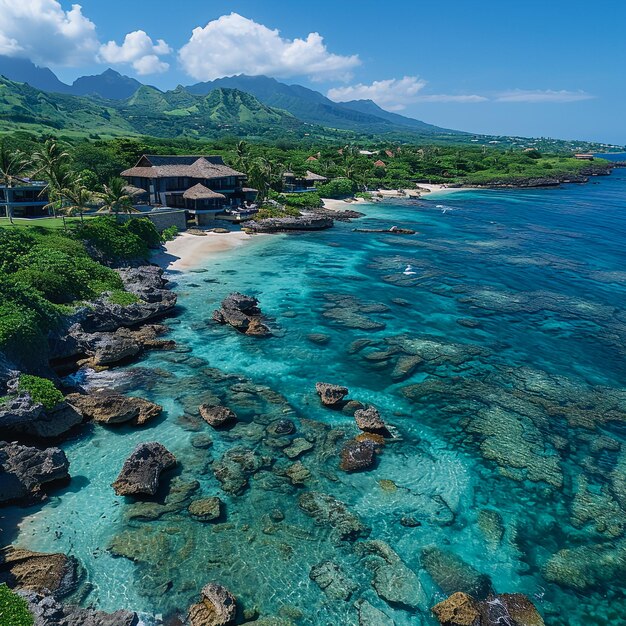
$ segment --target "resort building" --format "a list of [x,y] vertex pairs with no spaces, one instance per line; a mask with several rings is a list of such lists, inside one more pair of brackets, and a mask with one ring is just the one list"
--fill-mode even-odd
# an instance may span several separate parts
[[0,184],[0,210],[6,215],[8,206],[8,213],[16,217],[41,217],[49,215],[46,207],[49,203],[45,182],[37,181],[32,181],[28,179],[20,179],[9,187]]
[[592,161],[594,160],[594,156],[593,154],[579,153],[574,155],[574,158],[580,160],[585,160]]
[[290,172],[285,172],[283,175],[283,191],[290,193],[297,193],[315,191],[316,189],[315,184],[318,183],[322,184],[328,181],[328,178],[310,171],[307,171],[303,177]]
[[200,224],[204,224],[216,219],[225,219],[233,221],[239,221],[250,218],[257,210],[255,204],[257,190],[245,186],[246,176],[224,164],[221,156],[201,156],[197,155],[179,156],[143,155],[135,166],[121,173],[128,183],[127,191],[137,202],[184,210]]

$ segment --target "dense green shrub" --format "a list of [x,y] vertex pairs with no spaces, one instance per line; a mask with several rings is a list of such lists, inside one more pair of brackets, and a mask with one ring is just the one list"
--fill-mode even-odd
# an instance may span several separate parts
[[170,241],[176,238],[179,232],[178,228],[174,224],[161,232],[161,241],[164,242]]
[[307,193],[283,194],[285,202],[288,206],[304,209],[309,208],[318,208],[322,206],[322,201],[319,194],[312,192],[305,192]]
[[120,289],[111,292],[108,297],[109,302],[122,306],[128,306],[135,303],[140,302],[140,298],[134,294]]
[[262,207],[255,215],[253,219],[256,221],[269,218],[296,217],[300,215],[300,211],[293,207],[284,206],[286,207]]
[[28,253],[36,241],[35,237],[24,230],[4,228],[0,228],[0,272],[4,272],[9,273],[17,270],[17,260],[23,255]]
[[356,190],[356,186],[354,182],[346,178],[337,178],[317,187],[318,192],[321,197],[330,198],[344,198],[353,195]]
[[122,223],[118,223],[114,217],[108,216],[98,216],[76,226],[74,231],[76,237],[88,243],[107,259],[112,261],[121,259],[142,258],[147,258],[149,252],[147,243],[142,238],[125,227]]
[[34,622],[34,618],[30,612],[26,601],[8,588],[6,584],[0,584],[0,624],[8,626],[32,626]]
[[45,408],[50,409],[63,401],[63,395],[54,385],[50,380],[33,375],[21,374],[19,378],[18,387],[18,392],[27,392],[34,401],[42,404]]
[[134,218],[127,221],[124,225],[126,229],[139,237],[150,248],[158,248],[161,242],[161,238],[153,223],[147,218]]

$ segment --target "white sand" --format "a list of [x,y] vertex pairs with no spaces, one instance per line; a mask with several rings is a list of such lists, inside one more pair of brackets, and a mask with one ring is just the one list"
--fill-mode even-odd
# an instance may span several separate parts
[[440,195],[473,190],[471,188],[455,187],[447,187],[441,184],[431,184],[419,183],[417,191],[422,191],[424,197],[428,197],[435,194],[439,196]]
[[250,240],[252,236],[240,231],[235,231],[227,233],[219,233],[207,232],[204,237],[183,232],[174,239],[164,244],[165,251],[158,252],[152,257],[152,261],[165,269],[183,271],[192,269],[201,265],[206,259],[232,249],[243,245]]
[[341,199],[336,199],[322,198],[324,208],[331,210],[335,210],[339,211],[348,210],[360,204],[365,204],[369,202],[362,198],[358,198],[354,199],[349,202]]

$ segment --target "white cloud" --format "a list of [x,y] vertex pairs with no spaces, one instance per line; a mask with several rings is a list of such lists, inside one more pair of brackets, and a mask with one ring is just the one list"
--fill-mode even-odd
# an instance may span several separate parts
[[131,64],[138,74],[143,75],[164,72],[169,68],[169,64],[161,60],[160,56],[168,55],[173,51],[164,40],[160,39],[155,43],[144,30],[137,30],[126,35],[121,46],[114,41],[110,41],[100,47],[99,58],[106,62],[114,64]]
[[82,7],[78,4],[73,4],[70,10],[65,11],[57,0],[0,0],[0,54],[27,58],[38,63],[48,65],[79,65],[85,62],[92,62],[99,45],[96,34],[95,24],[82,14]]
[[401,79],[392,79],[376,81],[368,85],[364,84],[329,89],[328,97],[336,101],[342,102],[360,99],[371,99],[380,106],[391,111],[403,110],[409,104],[420,102],[454,102],[461,103],[482,102],[488,98],[477,95],[451,95],[443,94],[419,95],[426,85],[426,81],[413,76],[406,76]]
[[551,90],[526,90],[517,89],[498,93],[494,99],[499,102],[528,103],[568,103],[592,99],[596,97],[583,91]]
[[209,80],[239,74],[259,75],[264,74],[282,78],[297,76],[307,76],[313,79],[326,79],[349,80],[351,69],[360,64],[358,56],[343,56],[329,52],[320,34],[312,32],[303,39],[297,38],[292,40],[281,37],[280,32],[255,22],[236,13],[230,13],[210,22],[204,27],[195,28],[189,41],[180,49],[179,58],[184,69],[189,75],[198,80]]

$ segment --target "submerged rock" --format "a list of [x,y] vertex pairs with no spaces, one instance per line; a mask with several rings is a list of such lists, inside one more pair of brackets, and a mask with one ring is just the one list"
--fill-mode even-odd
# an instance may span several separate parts
[[66,397],[66,401],[78,411],[87,419],[100,423],[110,425],[130,422],[136,425],[142,425],[159,415],[162,411],[162,407],[143,398],[126,396],[112,391],[101,391],[85,394],[72,393]]
[[191,606],[189,610],[189,618],[191,626],[226,626],[235,622],[237,608],[237,602],[235,596],[226,588],[216,583],[209,583],[202,589],[200,602]]
[[322,382],[318,382],[316,385],[316,390],[320,398],[323,405],[334,408],[338,406],[349,392],[347,387]]
[[210,497],[192,501],[188,508],[190,514],[194,519],[205,522],[215,520],[219,518],[221,514],[222,501],[217,497]]
[[35,591],[47,590],[61,596],[69,594],[76,588],[78,580],[77,562],[72,558],[60,553],[51,554],[34,552],[24,549],[9,546],[0,550],[0,583],[6,583],[11,587]]
[[271,423],[267,426],[267,430],[270,435],[280,437],[293,434],[297,431],[295,425],[292,420],[286,419],[280,419]]
[[348,508],[344,503],[326,494],[319,492],[308,492],[300,495],[298,499],[298,505],[306,514],[313,518],[316,524],[331,527],[334,539],[341,541],[354,541],[359,538],[366,538],[371,530],[354,514]]
[[314,444],[303,438],[297,438],[288,446],[283,449],[284,454],[291,459],[295,459],[304,453],[314,448]]
[[32,591],[20,591],[19,594],[28,602],[28,608],[34,619],[34,626],[136,626],[140,623],[136,613],[124,610],[120,610],[113,613],[107,613],[89,608],[85,609],[75,606],[61,604],[52,596],[45,593],[40,593]]
[[414,611],[427,606],[427,599],[417,575],[410,569],[406,565],[387,543],[379,540],[360,542],[355,547],[355,552],[364,558],[365,565],[374,572],[372,584],[377,594],[390,605],[410,611]]
[[435,546],[431,546],[422,550],[421,557],[421,563],[434,581],[447,595],[459,591],[482,599],[493,592],[490,577],[479,572],[454,553],[443,550]]
[[240,495],[244,492],[248,485],[250,477],[261,469],[271,466],[271,461],[252,450],[244,447],[237,447],[229,450],[223,455],[221,459],[213,463],[213,469],[215,476],[220,483],[223,491],[235,495]]
[[325,561],[312,567],[309,574],[310,579],[316,583],[330,599],[348,601],[353,593],[359,587],[356,583],[345,575],[341,568],[335,563],[331,561]]
[[48,448],[43,450],[14,443],[0,442],[0,503],[11,502],[34,496],[40,496],[44,486],[60,481],[69,479],[69,462],[64,452],[58,448]]
[[240,332],[251,335],[260,336],[268,336],[272,332],[261,322],[262,314],[258,306],[258,299],[234,291],[222,301],[221,308],[213,311],[213,319],[220,324],[228,324]]
[[360,598],[355,604],[358,612],[359,626],[394,626],[395,622],[382,611],[375,607],[366,600]]
[[295,217],[271,218],[248,222],[245,228],[257,233],[271,233],[299,231],[323,230],[333,226],[334,222],[331,217],[311,215],[306,215]]
[[297,462],[290,466],[285,471],[285,475],[289,477],[293,485],[301,485],[305,483],[311,476],[311,472],[303,465],[301,461],[297,461]]
[[160,476],[163,471],[176,465],[176,457],[158,442],[140,443],[126,460],[118,477],[112,485],[117,495],[154,495],[158,489]]
[[433,607],[432,611],[442,626],[481,626],[481,617],[478,604],[472,597],[465,593],[457,592]]
[[233,411],[226,407],[217,405],[203,404],[199,407],[200,416],[213,428],[218,428],[226,424],[231,423],[237,420],[237,416]]
[[369,439],[358,441],[354,439],[345,443],[341,451],[341,458],[340,467],[343,471],[350,472],[359,471],[371,468],[375,463],[376,449],[376,445],[373,441]]

